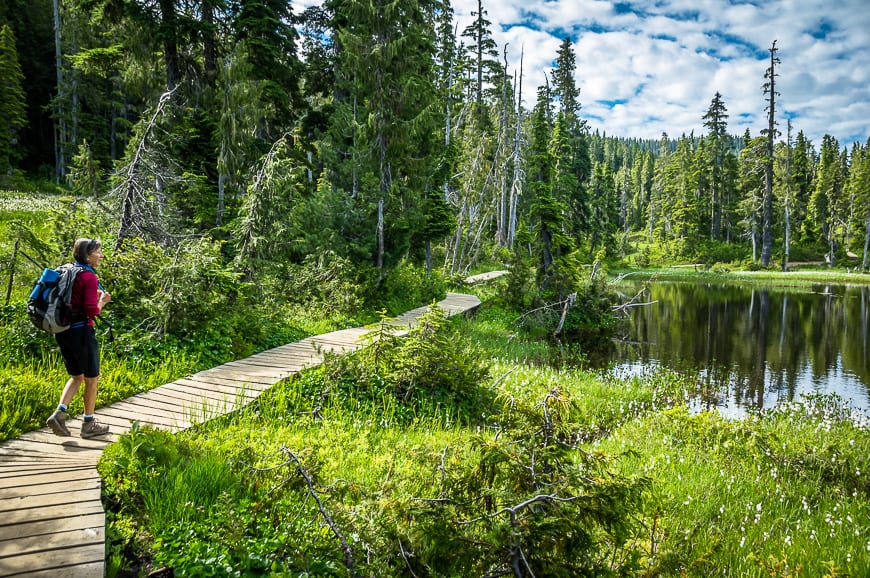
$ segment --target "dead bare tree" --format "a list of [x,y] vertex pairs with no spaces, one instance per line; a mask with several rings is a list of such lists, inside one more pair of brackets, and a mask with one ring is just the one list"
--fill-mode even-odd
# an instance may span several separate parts
[[152,240],[164,241],[170,236],[166,222],[168,209],[165,200],[165,183],[173,178],[175,164],[152,137],[171,99],[173,91],[163,93],[147,123],[143,124],[136,138],[134,151],[129,161],[119,169],[114,177],[118,184],[108,193],[112,197],[118,199],[120,208],[120,219],[115,248],[119,250],[125,239],[137,236]]

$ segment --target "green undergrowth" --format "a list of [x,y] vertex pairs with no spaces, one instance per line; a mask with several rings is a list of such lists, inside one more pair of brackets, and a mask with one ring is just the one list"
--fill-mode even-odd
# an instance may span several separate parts
[[623,380],[583,372],[582,352],[569,352],[516,330],[516,313],[485,305],[475,318],[449,321],[433,310],[408,337],[395,340],[383,326],[364,350],[347,357],[327,357],[324,364],[273,387],[246,409],[176,435],[136,428],[107,449],[100,464],[108,515],[108,575],[137,576],[160,567],[176,576],[733,576],[766,577],[865,576],[870,570],[870,457],[870,432],[832,398],[817,398],[737,422],[710,414],[692,415],[680,405],[692,385],[688,377],[659,371]]

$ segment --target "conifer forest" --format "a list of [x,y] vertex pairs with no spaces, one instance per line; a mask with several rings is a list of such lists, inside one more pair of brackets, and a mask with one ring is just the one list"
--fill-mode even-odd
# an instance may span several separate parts
[[830,135],[813,144],[798,127],[776,116],[778,50],[772,41],[768,72],[758,80],[759,109],[767,103],[768,126],[757,134],[729,134],[727,104],[719,92],[710,95],[709,109],[698,111],[705,134],[662,135],[653,141],[589,130],[576,80],[583,72],[569,38],[560,45],[549,80],[533,95],[521,95],[523,69],[508,68],[505,48],[496,45],[483,3],[469,27],[458,30],[450,3],[437,0],[376,2],[329,0],[296,14],[286,1],[68,0],[3,0],[0,4],[0,171],[7,186],[40,179],[71,188],[77,196],[99,200],[117,219],[117,245],[134,236],[161,243],[193,234],[228,242],[235,260],[254,270],[263,259],[293,261],[328,251],[376,268],[381,276],[403,258],[461,273],[483,260],[521,247],[544,273],[564,259],[592,262],[597,255],[649,257],[637,247],[646,244],[675,259],[748,262],[786,268],[790,259],[867,266],[870,235],[869,143],[843,147]]

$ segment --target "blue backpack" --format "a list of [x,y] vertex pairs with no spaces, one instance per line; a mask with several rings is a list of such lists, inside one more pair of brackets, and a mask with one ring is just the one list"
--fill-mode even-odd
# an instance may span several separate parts
[[32,290],[28,303],[28,316],[37,328],[51,334],[56,334],[67,330],[74,320],[71,310],[72,289],[76,276],[86,269],[75,264],[66,264],[54,269],[46,268]]

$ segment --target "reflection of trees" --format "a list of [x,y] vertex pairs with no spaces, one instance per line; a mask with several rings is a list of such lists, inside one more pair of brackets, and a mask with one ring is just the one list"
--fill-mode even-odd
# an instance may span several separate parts
[[870,388],[870,287],[820,287],[812,290],[749,289],[735,286],[677,283],[658,283],[651,287],[651,299],[658,302],[653,306],[633,309],[634,339],[640,343],[641,361],[657,359],[667,368],[701,370],[709,386],[723,390],[733,389],[738,404],[762,406],[766,392],[776,393],[780,399],[793,399],[801,379],[811,375],[814,384],[827,389],[829,376],[844,371],[857,377],[866,387]]
[[756,407],[763,407],[764,403],[765,383],[765,377],[767,366],[768,332],[770,311],[770,296],[767,290],[757,291],[753,289],[751,292],[748,319],[751,330],[745,341],[750,348],[749,371],[745,390],[735,392],[738,402],[745,399],[747,406],[754,397]]

